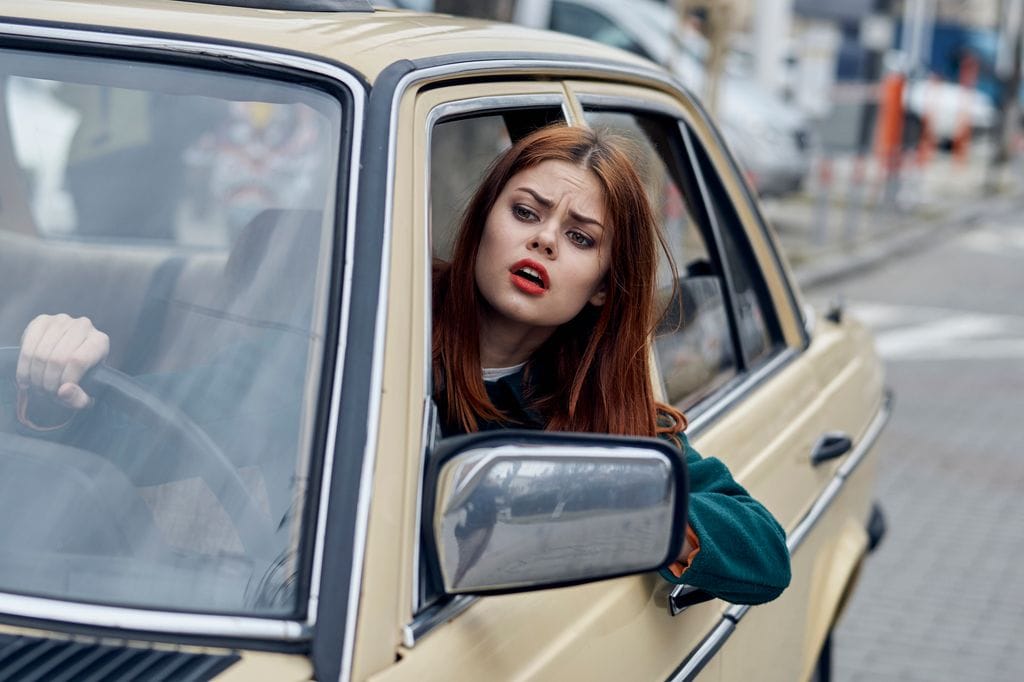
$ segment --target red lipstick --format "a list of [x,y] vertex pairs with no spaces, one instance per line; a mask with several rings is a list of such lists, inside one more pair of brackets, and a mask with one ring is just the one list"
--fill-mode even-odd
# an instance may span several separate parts
[[544,294],[549,289],[549,277],[545,268],[539,263],[531,259],[522,259],[514,264],[510,269],[511,281],[518,289],[527,294],[537,296]]

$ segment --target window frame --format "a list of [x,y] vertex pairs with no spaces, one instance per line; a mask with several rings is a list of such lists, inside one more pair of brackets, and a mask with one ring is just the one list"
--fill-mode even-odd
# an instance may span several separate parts
[[[766,274],[750,242],[748,231],[741,219],[737,208],[728,195],[720,173],[716,173],[716,182],[713,186],[707,177],[696,148],[700,141],[694,140],[695,134],[680,121],[694,170],[698,178],[707,217],[712,224],[718,241],[719,256],[723,265],[723,276],[727,282],[730,293],[731,327],[743,372],[748,372],[769,361],[784,349],[785,343],[778,310],[767,286]],[[739,327],[738,296],[733,279],[734,275],[725,264],[731,259],[723,237],[726,228],[733,237],[740,266],[745,266],[759,305],[770,310],[771,314],[764,319],[769,342],[765,355],[752,361],[747,354]],[[738,229],[719,225],[719,212],[712,208],[720,202],[726,204]],[[716,171],[710,154],[703,148],[709,170]],[[725,215],[727,221],[731,216]]]

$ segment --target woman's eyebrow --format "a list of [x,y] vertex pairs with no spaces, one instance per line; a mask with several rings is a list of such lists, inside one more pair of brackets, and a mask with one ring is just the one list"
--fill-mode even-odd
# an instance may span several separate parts
[[[534,190],[528,187],[520,187],[516,190],[525,192],[529,194],[540,204],[546,208],[551,208],[554,204],[553,200],[544,197]],[[591,224],[604,229],[603,225],[597,220],[570,210],[569,214],[575,221],[583,223]]]

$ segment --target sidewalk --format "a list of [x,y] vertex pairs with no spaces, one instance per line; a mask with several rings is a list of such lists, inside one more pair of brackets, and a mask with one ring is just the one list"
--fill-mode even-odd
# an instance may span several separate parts
[[808,289],[843,277],[887,259],[924,246],[946,234],[963,230],[988,216],[1015,210],[1024,204],[1024,163],[1019,155],[1009,163],[991,191],[986,188],[992,151],[989,144],[982,142],[974,145],[966,162],[958,162],[950,153],[938,152],[922,168],[910,163],[902,171],[898,185],[887,188],[883,173],[872,158],[860,168],[861,182],[855,182],[858,172],[854,157],[846,156],[828,160],[830,167],[819,166],[803,193],[781,199],[769,198],[760,200],[766,219],[773,225],[802,288]]

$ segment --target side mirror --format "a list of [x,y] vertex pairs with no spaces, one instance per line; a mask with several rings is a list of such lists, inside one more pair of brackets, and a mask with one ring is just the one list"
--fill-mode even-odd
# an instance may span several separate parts
[[446,594],[480,594],[531,590],[567,585],[653,570],[665,565],[678,556],[685,534],[688,488],[685,462],[677,448],[660,439],[587,434],[505,430],[472,434],[442,441],[434,452],[425,490],[424,536],[439,581]]

